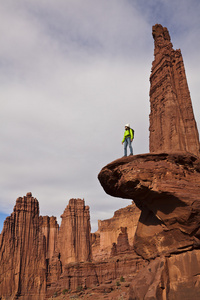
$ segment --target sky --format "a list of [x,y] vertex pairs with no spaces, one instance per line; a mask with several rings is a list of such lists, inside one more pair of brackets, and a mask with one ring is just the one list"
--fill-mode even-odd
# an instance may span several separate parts
[[105,193],[97,178],[99,172],[108,163],[123,156],[123,148],[121,144],[125,124],[129,123],[135,131],[135,138],[133,142],[134,154],[149,153],[149,118],[150,106],[149,99],[150,77],[154,46],[152,35],[152,26],[158,23],[168,28],[174,49],[181,49],[197,125],[200,129],[199,77],[200,69],[200,0],[194,0],[71,0],[7,0],[0,3],[0,151],[0,233],[6,216],[11,214],[17,198],[25,196],[29,191],[39,202],[41,215],[56,216],[60,225],[60,216],[71,198],[80,198],[85,200],[85,204],[90,206],[92,233],[98,229],[98,220],[110,219],[116,210],[131,204],[130,200],[111,197]]

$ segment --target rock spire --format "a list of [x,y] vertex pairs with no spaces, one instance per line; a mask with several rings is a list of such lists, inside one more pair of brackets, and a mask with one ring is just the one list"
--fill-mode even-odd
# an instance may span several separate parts
[[62,220],[61,225],[59,232],[58,239],[58,247],[61,257],[62,266],[72,262],[88,261],[91,255],[90,244],[90,229],[91,231],[90,223],[90,218],[89,207],[85,205],[84,200],[80,199],[71,199],[64,212],[61,216]]
[[27,195],[23,197],[19,197],[16,201],[13,213],[5,219],[3,230],[0,236],[0,260],[1,264],[0,271],[0,299],[2,295],[7,299],[18,299],[18,296],[29,295],[29,299],[43,299],[46,292],[46,269],[45,246],[43,235],[39,225],[39,204],[37,199],[33,198],[31,193],[27,193]]
[[[199,137],[193,111],[182,58],[180,50],[173,50],[168,29],[157,24],[153,28],[153,35],[155,46],[154,54],[155,58],[152,65],[150,96],[151,111],[150,116],[150,153],[121,158],[105,166],[98,175],[100,182],[106,193],[112,196],[133,200],[141,212],[134,238],[133,247],[136,253],[150,263],[134,277],[130,292],[129,299],[200,299],[200,278],[196,279],[196,274],[200,274],[200,266],[199,262],[200,252],[200,174]],[[115,242],[112,249],[114,256],[119,251]],[[126,241],[125,231],[121,238]],[[118,245],[122,244],[119,239]]]
[[156,24],[153,28],[152,32],[154,40],[154,60],[152,64],[152,69],[150,79],[150,103],[151,107],[150,118],[150,152],[169,152],[184,151],[192,153],[199,156],[199,136],[195,120],[188,86],[185,71],[182,55],[180,50],[174,50],[173,48],[168,30],[160,24]]

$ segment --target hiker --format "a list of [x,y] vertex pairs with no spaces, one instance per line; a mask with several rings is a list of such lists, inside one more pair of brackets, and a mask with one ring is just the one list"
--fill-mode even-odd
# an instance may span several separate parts
[[133,149],[131,144],[133,140],[134,136],[134,132],[133,129],[130,128],[130,124],[126,124],[125,127],[124,137],[122,141],[122,144],[124,144],[124,156],[127,156],[127,147],[129,144],[130,154],[131,155],[133,155]]

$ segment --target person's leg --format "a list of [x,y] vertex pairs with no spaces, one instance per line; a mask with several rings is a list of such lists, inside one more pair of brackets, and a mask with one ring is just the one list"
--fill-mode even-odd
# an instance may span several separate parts
[[129,146],[130,151],[130,155],[133,155],[133,149],[131,143],[131,138],[127,138]]
[[128,147],[127,137],[124,142],[124,156],[127,156],[127,145]]

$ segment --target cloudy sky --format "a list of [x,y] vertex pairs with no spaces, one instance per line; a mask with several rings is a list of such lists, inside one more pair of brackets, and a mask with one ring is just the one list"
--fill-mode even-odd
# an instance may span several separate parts
[[149,152],[149,79],[153,57],[152,25],[159,23],[168,28],[174,49],[181,49],[198,128],[200,127],[199,77],[200,69],[200,0],[42,0],[7,0],[0,3],[0,150],[0,232],[6,216],[11,214],[17,198],[30,192],[40,201],[40,215],[55,215],[60,223],[60,218],[70,198],[84,198],[86,203],[90,208],[92,231],[96,231],[98,219],[106,219],[113,216],[114,211],[129,204],[129,200],[114,198],[106,195],[98,181],[97,176],[102,167],[123,155],[123,147],[121,143],[125,123],[129,122],[135,130],[134,154]]

